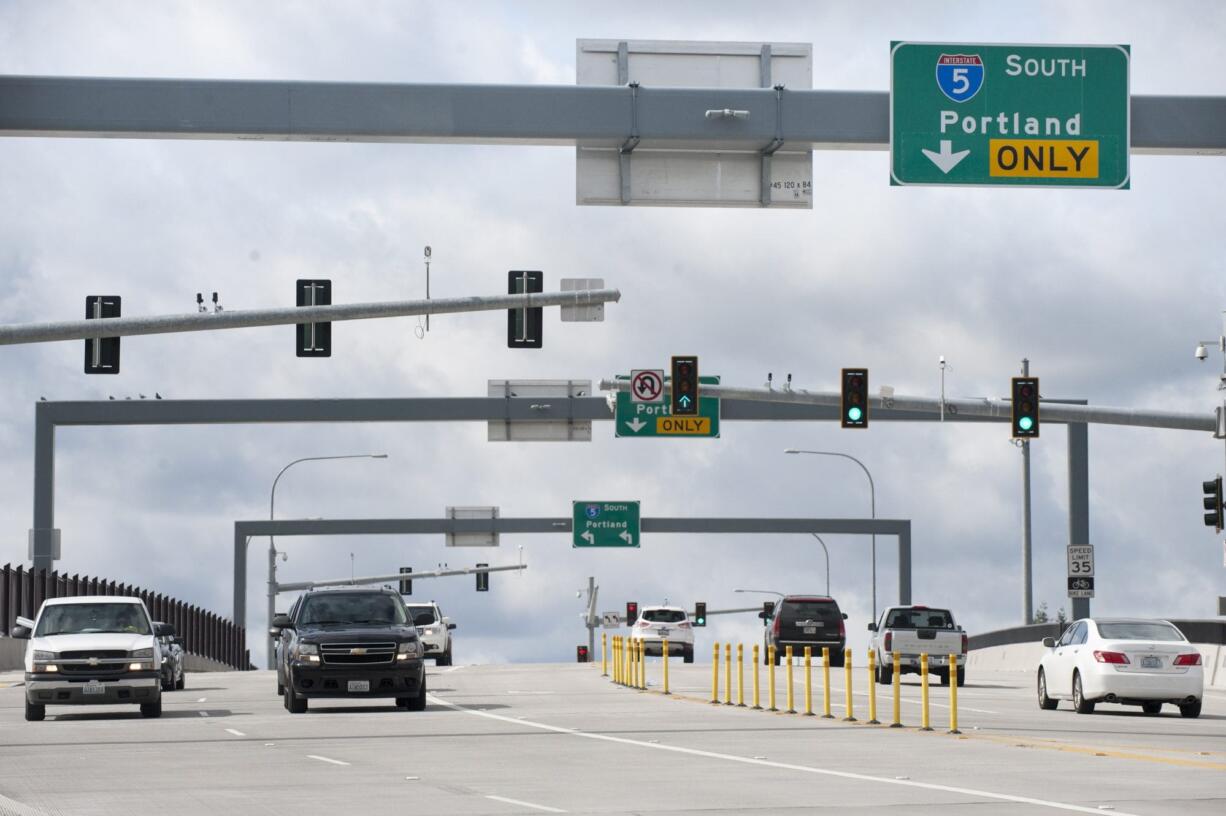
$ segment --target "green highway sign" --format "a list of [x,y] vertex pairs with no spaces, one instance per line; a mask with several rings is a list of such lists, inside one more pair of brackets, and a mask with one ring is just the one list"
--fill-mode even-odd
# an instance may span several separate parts
[[641,538],[640,523],[640,503],[636,501],[618,502],[596,501],[573,501],[572,533],[574,547],[639,547]]
[[891,42],[890,152],[892,185],[981,185],[1128,188],[1130,135],[1130,50],[1128,45],[1004,45],[895,42]]
[[[672,417],[669,401],[665,399],[663,389],[659,389],[659,400],[655,402],[636,402],[630,391],[616,391],[615,426],[615,437],[719,437],[720,399],[713,397],[702,396],[700,387],[698,416]],[[699,376],[700,385],[719,385],[720,376]],[[622,375],[617,379],[628,379]]]

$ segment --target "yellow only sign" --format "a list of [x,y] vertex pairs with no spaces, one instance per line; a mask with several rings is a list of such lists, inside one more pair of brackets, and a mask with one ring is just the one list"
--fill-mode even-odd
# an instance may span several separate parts
[[706,435],[711,433],[711,421],[709,417],[696,417],[690,416],[684,417],[662,416],[656,418],[656,434],[693,435]]
[[990,177],[1056,178],[1099,178],[1099,142],[1094,140],[1025,139],[990,139]]

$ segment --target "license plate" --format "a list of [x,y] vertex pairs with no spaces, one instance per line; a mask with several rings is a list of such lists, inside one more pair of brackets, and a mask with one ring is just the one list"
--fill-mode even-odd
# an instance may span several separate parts
[[816,634],[818,628],[814,627],[803,627],[803,634]]
[[1161,657],[1155,656],[1143,656],[1141,663],[1142,668],[1162,668],[1162,661]]
[[365,692],[369,692],[370,688],[370,682],[367,680],[349,680],[347,683],[347,689],[349,693]]
[[99,695],[105,693],[105,687],[100,681],[89,681],[82,686],[82,693],[85,695]]
[[659,628],[658,633],[662,638],[666,638],[668,635],[670,630],[667,628]]

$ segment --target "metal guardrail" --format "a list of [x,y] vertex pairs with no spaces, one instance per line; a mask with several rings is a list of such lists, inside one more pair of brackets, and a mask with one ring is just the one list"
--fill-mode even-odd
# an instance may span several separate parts
[[0,636],[6,636],[20,615],[32,619],[45,599],[93,595],[106,596],[139,597],[145,604],[154,620],[172,624],[182,639],[186,651],[241,670],[252,668],[245,640],[245,631],[228,620],[198,607],[140,588],[105,579],[76,575],[62,575],[53,570],[33,570],[7,564],[0,568]]
[[[1074,621],[1069,620],[1066,624],[1048,623],[1013,627],[970,636],[968,640],[968,651],[1000,646],[1024,643],[1039,642],[1046,637],[1059,638],[1065,627]],[[1165,618],[1176,627],[1193,643],[1211,644],[1226,644],[1226,620]]]

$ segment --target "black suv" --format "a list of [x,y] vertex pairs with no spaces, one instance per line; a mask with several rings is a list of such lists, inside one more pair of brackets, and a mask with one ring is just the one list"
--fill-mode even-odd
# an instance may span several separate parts
[[270,634],[280,638],[277,665],[277,685],[287,709],[294,714],[306,712],[309,698],[394,698],[397,706],[407,710],[424,710],[427,690],[422,645],[400,595],[388,589],[310,590],[296,601],[289,615],[274,616]]
[[846,614],[842,613],[836,601],[830,597],[793,595],[784,597],[775,605],[771,617],[761,613],[767,627],[764,639],[764,661],[769,661],[769,646],[776,646],[775,664],[779,665],[785,654],[785,647],[792,646],[794,658],[803,656],[804,647],[809,646],[814,660],[820,662],[823,647],[830,648],[830,666],[843,666],[846,639],[845,626]]

